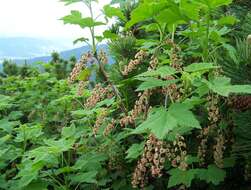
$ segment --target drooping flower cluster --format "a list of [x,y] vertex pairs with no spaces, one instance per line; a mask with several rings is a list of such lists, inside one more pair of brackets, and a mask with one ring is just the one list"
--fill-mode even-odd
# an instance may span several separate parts
[[159,62],[158,63],[158,58],[157,57],[153,55],[152,57],[151,55],[151,59],[149,65],[148,70],[155,70]]
[[82,96],[83,95],[83,91],[86,86],[88,83],[89,82],[81,81],[80,81],[78,85],[77,94],[78,96]]
[[170,45],[172,47],[170,55],[170,60],[171,66],[177,70],[177,71],[181,71],[182,69],[182,62],[183,62],[182,58],[180,54],[181,54],[181,50],[179,46],[176,44],[175,44],[173,40],[169,39],[167,39],[166,42],[166,44]]
[[251,96],[233,96],[229,98],[228,102],[229,106],[230,106],[236,109],[241,110],[246,110],[251,108]]
[[223,168],[224,166],[223,158],[224,154],[225,146],[225,139],[223,135],[224,134],[221,134],[218,130],[218,134],[215,138],[216,142],[216,145],[214,145],[214,161],[216,165],[220,168]]
[[127,75],[131,72],[136,69],[138,65],[139,65],[143,62],[147,55],[147,54],[144,50],[140,50],[135,56],[135,59],[130,61],[128,65],[125,66],[123,72],[122,70],[122,74],[126,76]]
[[90,54],[89,53],[82,55],[82,56],[77,64],[76,63],[68,79],[69,84],[73,83],[77,78],[80,73],[85,66],[85,65],[87,62],[90,56]]
[[100,127],[103,123],[105,119],[105,118],[107,115],[107,111],[106,110],[102,110],[101,114],[96,118],[96,120],[95,124],[93,128],[93,134],[96,136]]
[[188,166],[188,164],[186,162],[187,150],[186,150],[187,148],[184,137],[182,136],[177,136],[176,140],[174,141],[172,145],[170,144],[167,145],[167,157],[168,159],[171,163],[173,167],[177,167],[182,170],[186,170]]
[[147,90],[142,93],[139,93],[138,95],[139,99],[135,102],[134,109],[132,110],[130,115],[123,117],[120,121],[121,126],[125,126],[129,124],[133,124],[138,116],[142,113],[143,113],[147,114],[148,110],[149,102],[149,97],[151,96],[152,92],[151,90]]
[[[170,63],[171,67],[172,67],[178,71],[181,71],[182,69],[182,63],[183,61],[180,55],[181,50],[172,40],[168,39],[166,40],[166,44],[170,45],[172,47],[170,57]],[[166,87],[163,87],[162,92],[164,95],[169,96],[170,99],[174,102],[179,102],[182,97],[183,92],[184,93],[182,88],[177,88],[179,87],[175,84],[172,84]],[[174,80],[176,79],[172,76],[167,76],[163,78],[166,80]]]
[[[176,84],[172,84],[170,85],[162,88],[162,92],[164,95],[168,95],[174,102],[179,102],[182,96],[182,93]],[[174,80],[176,79],[172,76],[169,76],[165,77],[165,80]]]
[[144,148],[144,152],[141,157],[141,158],[138,162],[133,174],[132,179],[132,183],[133,187],[137,187],[144,188],[145,184],[147,183],[149,174],[153,177],[160,177],[162,174],[162,170],[164,166],[167,150],[163,141],[159,140],[153,135],[151,134],[148,139],[146,143]]
[[106,136],[115,128],[116,121],[113,119],[112,118],[112,122],[108,124],[104,131],[103,135]]
[[108,59],[106,53],[102,50],[100,50],[98,57],[101,63],[104,64],[108,64]]
[[[208,147],[208,144],[209,134],[216,129],[221,117],[220,115],[219,106],[218,108],[219,99],[218,95],[210,95],[207,97],[208,103],[207,109],[208,113],[208,117],[209,125],[201,130],[201,132],[199,136],[198,137],[200,140],[200,144],[198,148],[198,158],[200,158],[201,164],[204,164]],[[218,143],[218,139],[217,141],[216,139],[217,143]],[[221,141],[219,141],[219,142],[223,142]],[[217,152],[216,154],[218,154]]]
[[86,107],[89,108],[94,107],[97,103],[106,98],[106,97],[111,98],[111,96],[114,96],[110,94],[112,94],[111,89],[110,91],[111,86],[109,85],[106,87],[102,87],[102,85],[100,84],[96,84],[96,85],[92,91],[92,95],[88,98],[85,104]]

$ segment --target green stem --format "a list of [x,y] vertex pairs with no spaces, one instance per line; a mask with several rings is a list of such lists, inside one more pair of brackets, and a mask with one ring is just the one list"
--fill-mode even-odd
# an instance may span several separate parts
[[[95,38],[95,30],[94,26],[92,27],[90,27],[90,31],[92,40],[92,51],[95,57],[97,56],[97,52]],[[92,6],[91,1],[89,5],[90,6],[88,6],[92,20],[94,20],[93,9],[92,11]]]
[[204,62],[207,62],[208,61],[209,53],[209,39],[210,23],[210,9],[209,12],[206,17],[206,22],[207,26],[205,27],[207,27],[206,32],[206,38],[204,50],[203,55]]

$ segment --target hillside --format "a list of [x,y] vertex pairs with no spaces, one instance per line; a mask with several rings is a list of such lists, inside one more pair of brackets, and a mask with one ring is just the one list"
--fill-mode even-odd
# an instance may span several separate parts
[[68,49],[73,49],[74,47],[72,44],[71,40],[65,39],[45,39],[41,38],[21,37],[3,37],[1,38],[0,39],[0,60],[7,59],[31,59],[31,58],[43,56],[48,55],[53,51],[62,51]]

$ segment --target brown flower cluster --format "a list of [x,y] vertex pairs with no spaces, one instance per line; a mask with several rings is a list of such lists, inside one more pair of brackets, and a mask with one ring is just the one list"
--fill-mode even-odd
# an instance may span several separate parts
[[68,79],[69,84],[71,84],[75,81],[82,70],[85,66],[86,62],[87,64],[88,59],[90,56],[89,52],[88,54],[86,54],[82,55],[82,56],[79,62],[76,64],[75,65]]
[[88,82],[82,81],[80,81],[78,85],[77,94],[78,96],[82,96],[83,95],[83,91],[86,86]]
[[[174,102],[179,102],[182,96],[182,89],[179,89],[176,84],[172,84],[170,85],[162,88],[162,92],[164,95],[168,95]],[[167,80],[174,80],[176,79],[172,76],[168,76],[163,79]]]
[[102,110],[101,114],[96,118],[96,120],[95,124],[93,128],[93,134],[96,136],[100,127],[104,121],[106,116],[107,116],[107,114],[106,110]]
[[205,160],[208,147],[208,142],[209,134],[216,129],[217,125],[220,120],[220,113],[218,105],[219,101],[219,99],[218,95],[210,95],[207,97],[208,103],[208,108],[207,106],[209,124],[207,127],[202,129],[200,134],[198,137],[200,140],[200,144],[198,148],[198,153],[197,155],[199,159],[200,157],[201,164],[205,164]]
[[181,71],[182,69],[182,63],[183,61],[180,54],[181,54],[181,50],[179,46],[172,41],[171,39],[167,39],[166,42],[166,44],[170,45],[171,46],[172,46],[170,57],[171,66],[177,70],[177,71]]
[[207,97],[207,99],[209,103],[208,108],[207,106],[208,115],[208,119],[211,125],[216,125],[217,123],[220,119],[220,113],[218,105],[219,101],[219,99],[218,95],[211,95]]
[[104,131],[103,135],[106,136],[108,136],[109,133],[110,135],[110,133],[115,127],[116,122],[113,118],[112,121],[110,124],[108,124]]
[[127,75],[131,72],[137,68],[137,66],[143,62],[147,55],[147,53],[143,50],[141,50],[135,55],[135,59],[130,61],[128,65],[124,67],[124,71],[123,69],[122,74],[126,76]]
[[106,53],[102,50],[100,50],[98,57],[101,63],[106,64],[108,64],[108,59]]
[[151,96],[152,92],[151,90],[147,90],[142,93],[139,93],[138,95],[139,99],[135,102],[134,109],[132,110],[130,115],[126,116],[121,119],[120,120],[120,124],[121,126],[125,126],[129,124],[133,124],[138,116],[142,113],[148,114],[149,98]]
[[167,150],[165,147],[165,143],[162,141],[158,140],[155,136],[151,134],[148,139],[145,145],[144,152],[141,158],[138,162],[133,174],[132,179],[132,185],[135,189],[137,187],[144,188],[144,187],[148,180],[148,172],[150,171],[152,177],[160,177],[162,174],[162,170],[164,166]]
[[158,63],[158,58],[157,57],[153,55],[154,56],[151,56],[150,64],[149,65],[148,70],[155,70],[159,62]]
[[173,167],[177,167],[182,170],[186,170],[188,166],[188,164],[186,162],[187,150],[186,150],[187,148],[184,137],[182,136],[177,136],[176,140],[174,141],[172,145],[170,144],[168,144],[167,153],[167,157],[168,159],[171,163]]
[[251,96],[233,96],[229,98],[228,101],[228,105],[236,109],[241,110],[246,110],[250,108],[251,108]]
[[214,144],[214,161],[216,165],[220,168],[223,168],[224,166],[223,158],[224,154],[225,146],[225,139],[223,135],[219,131],[217,137],[215,137],[216,142],[217,142],[215,146]]
[[113,94],[110,89],[112,87],[109,85],[106,87],[101,87],[103,86],[99,83],[100,84],[96,84],[96,85],[92,91],[92,95],[88,98],[85,104],[86,107],[89,108],[93,107],[99,102],[105,98],[109,98],[113,97]]

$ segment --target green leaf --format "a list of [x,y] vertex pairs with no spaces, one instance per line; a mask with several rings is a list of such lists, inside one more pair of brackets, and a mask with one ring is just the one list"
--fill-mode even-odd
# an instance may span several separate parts
[[168,182],[168,188],[173,187],[177,185],[183,184],[190,188],[192,181],[192,180],[197,179],[203,180],[207,182],[208,183],[212,183],[215,185],[219,185],[220,182],[224,181],[224,180],[226,176],[226,172],[223,170],[218,168],[214,165],[209,165],[207,169],[192,169],[184,171],[177,168],[170,170],[169,173],[171,176]]
[[75,10],[71,11],[71,14],[66,16],[60,19],[64,21],[64,24],[71,24],[78,25],[83,28],[89,27],[87,28],[103,25],[105,24],[101,22],[97,22],[95,21],[90,17],[82,18],[82,16],[81,12]]
[[231,85],[230,80],[231,82],[231,79],[226,77],[217,77],[210,81],[204,80],[204,81],[207,85],[209,89],[210,89],[214,92],[220,95],[225,96],[230,96],[228,95],[232,93],[241,94],[251,94],[251,85]]
[[168,173],[171,175],[168,182],[168,188],[174,187],[174,186],[183,184],[187,187],[190,187],[193,179],[195,178],[196,171],[194,170],[193,169],[184,171],[177,168],[173,169],[171,169]]
[[154,88],[159,87],[166,87],[177,82],[179,80],[166,80],[164,81],[159,79],[153,78],[145,78],[142,80],[146,80],[135,90],[137,91],[141,91]]
[[123,13],[120,8],[111,7],[110,5],[106,5],[105,7],[104,5],[104,9],[103,7],[105,15],[110,18],[114,17],[114,16],[119,18],[123,20],[124,21],[126,20],[125,15],[124,17]]
[[144,148],[144,142],[143,142],[139,144],[133,144],[126,152],[127,154],[126,159],[133,160],[137,159],[142,153]]
[[114,33],[110,32],[112,31],[107,30],[103,32],[103,33],[104,38],[110,39],[114,39],[118,38],[118,35]]
[[185,131],[189,131],[195,128],[201,128],[199,123],[198,121],[193,114],[189,109],[189,106],[179,103],[174,103],[176,104],[172,104],[169,108],[167,112],[166,109],[162,107],[154,109],[151,111],[146,121],[145,121],[134,130],[133,130],[132,134],[136,134],[145,132],[146,130],[150,130],[157,138],[162,139],[166,137],[166,135],[173,130],[175,130],[180,127],[184,127],[189,129]]
[[73,42],[74,45],[78,43],[79,42],[86,42],[90,39],[83,37],[79,38],[78,38],[75,40]]
[[199,3],[195,1],[185,0],[181,0],[180,3],[180,9],[182,13],[183,14],[187,16],[189,18],[193,20],[194,20],[198,21],[200,17],[200,8],[201,8]]
[[32,181],[37,179],[39,171],[43,168],[44,165],[40,162],[41,163],[32,163],[32,161],[27,161],[23,163],[22,164],[23,168],[21,168],[21,169],[16,177],[17,178],[21,178],[18,181],[18,187],[21,188],[25,187],[31,183]]
[[49,139],[48,140],[44,140],[45,144],[49,146],[48,148],[49,152],[56,154],[61,153],[68,150],[72,148],[73,145],[75,140],[73,139],[61,139],[57,140]]
[[27,186],[26,186],[24,190],[48,190],[47,187],[49,184],[44,181],[36,181],[31,183]]
[[62,136],[63,137],[65,138],[74,137],[75,133],[76,133],[76,129],[75,126],[72,126],[68,127],[64,127],[62,130],[62,134],[61,132]]
[[181,14],[179,8],[177,4],[172,4],[172,6],[171,6],[166,9],[161,11],[155,18],[159,23],[166,23],[170,25],[176,24],[179,23],[185,23],[185,22],[182,15]]
[[20,119],[23,115],[23,112],[21,111],[13,111],[8,115],[8,119],[11,120],[16,120]]
[[2,110],[10,108],[12,105],[10,102],[11,102],[12,98],[9,96],[1,95],[0,93],[0,110]]
[[87,81],[89,78],[91,74],[91,69],[89,68],[85,68],[87,69],[82,70],[79,75],[78,78],[78,80]]
[[167,76],[169,76],[177,73],[177,71],[173,68],[169,66],[162,66],[155,70],[147,71],[136,76],[136,78],[143,77],[148,77],[161,76],[163,78]]
[[220,67],[218,66],[217,66],[212,63],[195,63],[191,64],[185,67],[184,70],[184,71],[189,72],[194,72],[205,71],[213,69],[216,69]]
[[228,5],[232,3],[232,0],[210,0],[209,3],[211,8],[216,8],[224,5]]
[[80,173],[72,175],[69,177],[72,182],[75,183],[97,183],[96,178],[96,176],[98,172],[96,171],[89,171],[91,172]]
[[15,127],[20,124],[18,123],[20,122],[14,121],[8,121],[8,119],[4,119],[0,120],[0,129],[1,129],[6,132],[11,133],[14,128]]
[[239,20],[235,19],[237,18],[231,15],[228,16],[225,16],[221,18],[218,20],[218,24],[223,26],[228,25],[233,25]]
[[161,11],[167,7],[169,3],[167,2],[143,2],[145,3],[140,3],[138,7],[132,11],[131,16],[131,20],[126,24],[126,28],[129,28],[135,24],[146,20],[151,19],[155,16],[159,14]]
[[208,183],[210,183],[210,182],[214,184],[215,185],[219,185],[220,183],[220,182],[224,181],[224,180],[226,176],[226,171],[225,171],[222,169],[218,168],[214,165],[209,165],[207,170],[206,170],[202,172],[197,172],[198,178],[202,180],[204,180]]
[[224,43],[223,46],[227,51],[231,59],[236,63],[238,63],[237,54],[237,53],[236,49],[232,46],[228,44]]
[[39,137],[43,134],[42,130],[42,126],[41,125],[29,126],[25,125],[21,125],[17,130],[16,128],[17,134],[17,135],[15,139],[15,142],[23,142],[29,140],[34,140]]

